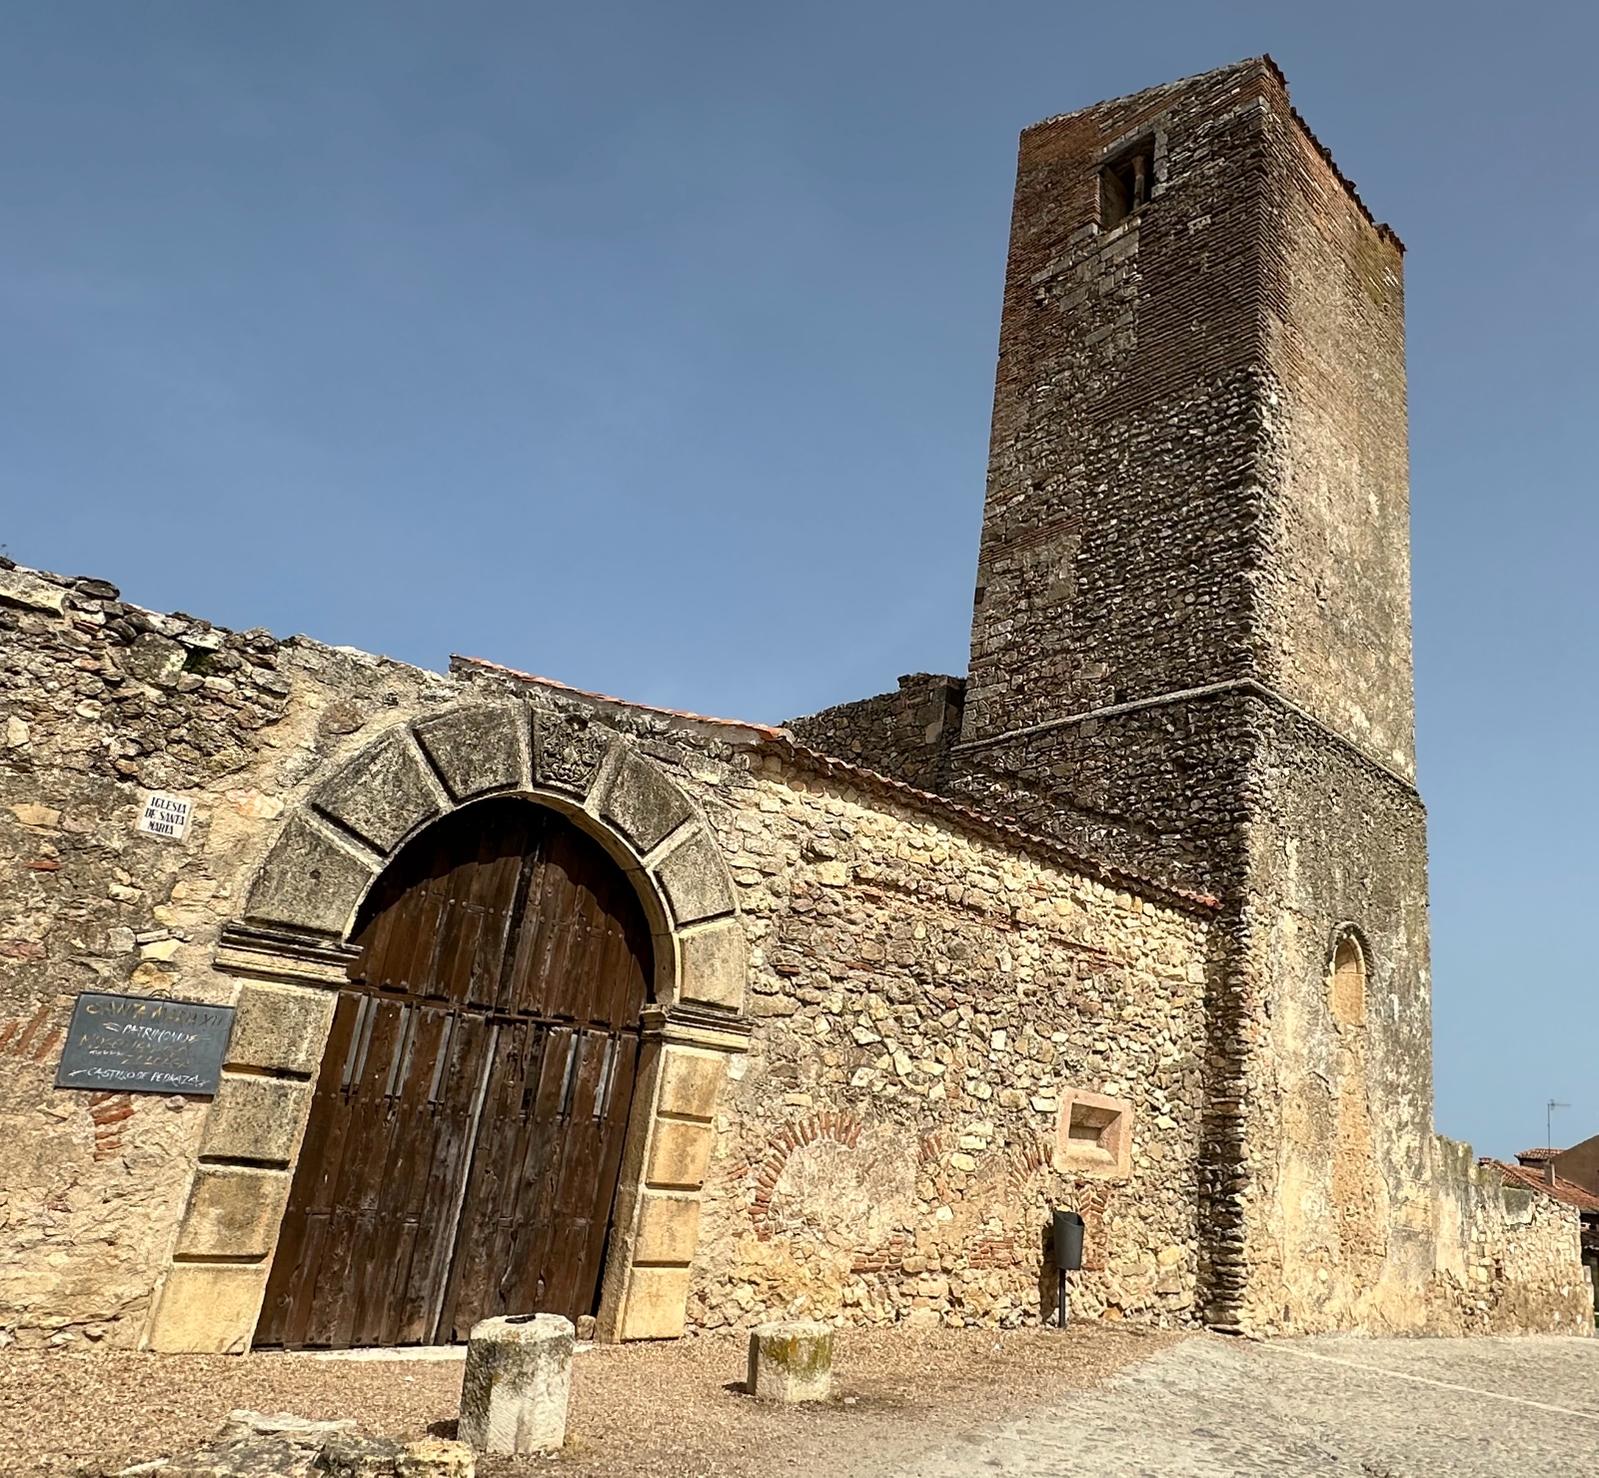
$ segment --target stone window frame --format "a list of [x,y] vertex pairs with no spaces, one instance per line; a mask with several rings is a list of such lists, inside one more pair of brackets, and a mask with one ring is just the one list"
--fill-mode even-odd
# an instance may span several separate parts
[[[1060,1173],[1079,1177],[1099,1179],[1124,1179],[1130,1177],[1133,1110],[1129,1100],[1075,1088],[1066,1088],[1060,1093],[1052,1166]],[[1091,1141],[1072,1133],[1074,1118],[1080,1116],[1098,1130],[1097,1137]]]
[[[1102,235],[1116,230],[1129,221],[1136,221],[1142,209],[1164,191],[1166,183],[1167,134],[1164,128],[1152,124],[1140,127],[1121,136],[1099,152],[1094,173],[1095,189],[1095,224]],[[1107,182],[1113,179],[1126,198],[1114,219],[1107,220]],[[1123,188],[1119,174],[1130,163],[1135,170],[1134,179]],[[1138,195],[1138,184],[1141,179],[1143,194]]]
[[[1327,948],[1325,974],[1328,1009],[1334,1023],[1341,1029],[1364,1029],[1369,1017],[1372,955],[1368,942],[1358,926],[1350,922],[1342,922],[1332,931]],[[1341,983],[1352,977],[1358,986],[1358,998],[1352,1004],[1346,987],[1341,990]],[[1339,961],[1352,951],[1355,969],[1346,971]]]
[[557,811],[598,841],[629,877],[649,919],[655,961],[601,1292],[597,1334],[607,1340],[677,1337],[682,1331],[718,1095],[730,1055],[747,1050],[751,1027],[745,1010],[748,949],[731,877],[714,835],[687,794],[625,736],[585,711],[520,700],[472,700],[396,724],[367,741],[340,767],[315,779],[300,805],[287,813],[245,893],[241,915],[222,928],[213,968],[237,980],[235,1023],[217,1095],[207,1107],[187,1201],[141,1342],[161,1351],[243,1352],[251,1346],[339,989],[356,952],[348,939],[365,896],[404,846],[434,823],[483,799],[516,796]]

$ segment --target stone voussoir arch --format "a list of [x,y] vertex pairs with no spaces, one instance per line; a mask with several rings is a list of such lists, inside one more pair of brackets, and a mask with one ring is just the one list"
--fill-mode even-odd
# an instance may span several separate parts
[[460,705],[387,729],[314,789],[285,823],[247,893],[240,924],[344,942],[363,899],[389,861],[414,836],[455,809],[492,796],[521,795],[561,812],[598,840],[632,878],[652,925],[657,952],[655,1001],[662,1006],[691,1003],[742,1013],[746,967],[733,886],[717,843],[690,799],[657,764],[634,751],[623,736],[594,719],[513,702]]
[[662,767],[636,751],[626,735],[586,714],[506,699],[461,703],[388,727],[312,788],[280,828],[246,891],[241,915],[222,929],[214,966],[240,980],[235,1025],[218,1094],[206,1112],[193,1183],[144,1342],[157,1349],[231,1351],[250,1347],[339,987],[355,952],[348,939],[365,896],[406,843],[448,814],[492,797],[519,796],[562,813],[598,841],[629,876],[651,923],[655,967],[601,1293],[598,1333],[606,1339],[668,1337],[681,1333],[718,1095],[729,1055],[745,1050],[747,946],[732,882],[717,842],[694,804]]

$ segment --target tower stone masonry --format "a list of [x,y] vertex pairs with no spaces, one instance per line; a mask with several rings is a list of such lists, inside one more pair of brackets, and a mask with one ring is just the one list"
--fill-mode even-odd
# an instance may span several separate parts
[[[1211,1313],[1218,1322],[1323,1327],[1404,1315],[1433,1264],[1428,1203],[1431,1090],[1424,811],[1414,786],[1402,245],[1369,211],[1290,105],[1282,74],[1265,57],[1040,123],[1022,135],[1002,322],[989,474],[961,739],[951,752],[951,786],[994,810],[1037,820],[1055,804],[1057,832],[1217,893],[1225,904],[1225,952],[1212,985],[1206,1131]],[[1369,978],[1361,1020],[1335,1024],[1328,1001],[1328,959],[1345,933],[1357,940]]]

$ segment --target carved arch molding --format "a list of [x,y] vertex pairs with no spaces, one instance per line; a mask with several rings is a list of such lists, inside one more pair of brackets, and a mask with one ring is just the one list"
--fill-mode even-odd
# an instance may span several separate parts
[[662,768],[634,750],[625,736],[585,715],[508,701],[459,705],[389,728],[321,783],[289,814],[247,891],[243,913],[221,931],[214,968],[239,979],[236,1020],[221,1084],[206,1114],[191,1189],[145,1334],[146,1345],[168,1351],[243,1351],[251,1343],[339,988],[355,953],[348,937],[366,892],[406,842],[443,816],[488,797],[521,796],[562,813],[596,839],[630,878],[650,920],[655,967],[601,1293],[599,1337],[615,1340],[672,1337],[682,1331],[716,1102],[729,1055],[745,1050],[750,1030],[744,1011],[747,945],[721,850],[694,805]]

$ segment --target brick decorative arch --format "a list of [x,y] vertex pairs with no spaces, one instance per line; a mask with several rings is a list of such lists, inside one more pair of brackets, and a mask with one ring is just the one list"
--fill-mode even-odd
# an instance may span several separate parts
[[774,1133],[764,1154],[751,1165],[755,1188],[751,1211],[756,1237],[762,1241],[770,1241],[776,1232],[771,1220],[771,1204],[777,1185],[790,1158],[797,1149],[825,1139],[852,1149],[858,1144],[864,1125],[858,1117],[844,1112],[814,1114],[786,1124]]
[[688,796],[621,734],[587,714],[514,701],[460,704],[389,728],[311,788],[299,808],[289,813],[245,893],[242,914],[222,931],[215,968],[240,979],[236,1019],[222,1082],[206,1116],[190,1196],[146,1333],[146,1343],[162,1350],[244,1350],[253,1333],[338,988],[355,951],[347,941],[362,901],[387,864],[411,838],[444,816],[489,797],[519,796],[562,813],[598,841],[630,878],[650,920],[656,966],[601,1298],[599,1333],[610,1339],[669,1337],[681,1333],[716,1102],[728,1054],[744,1050],[750,1031],[744,1012],[747,947],[732,883],[716,841]]

